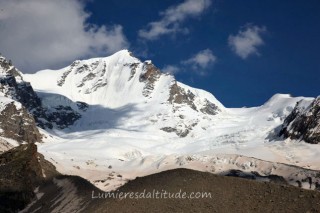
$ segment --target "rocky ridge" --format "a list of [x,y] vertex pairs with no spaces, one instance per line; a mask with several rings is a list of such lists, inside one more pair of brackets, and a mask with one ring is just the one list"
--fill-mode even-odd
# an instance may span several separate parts
[[[9,122],[2,122],[2,129],[10,129],[10,133],[5,133],[4,136],[20,141],[33,142],[42,140],[38,130],[36,129],[35,124],[42,128],[53,128],[53,126],[62,129],[67,127],[72,124],[81,117],[80,113],[75,111],[69,107],[64,106],[46,107],[43,106],[41,100],[35,92],[29,82],[24,81],[22,73],[13,66],[11,61],[6,60],[3,56],[0,56],[0,95],[13,100],[21,104],[21,111],[14,110],[14,105],[11,104],[5,107],[6,111],[1,113],[0,120],[7,121],[4,119],[11,119],[7,116],[14,116],[14,126],[8,126]],[[28,126],[29,129],[23,128],[23,125]],[[22,125],[21,127],[17,127],[17,125]],[[30,137],[26,138],[29,133]],[[32,127],[29,125],[35,125]],[[28,133],[28,130],[32,131]]]
[[34,191],[36,187],[42,184],[47,180],[51,179],[59,174],[51,163],[45,160],[43,156],[37,152],[37,148],[34,143],[21,145],[6,152],[0,155],[0,212],[15,212],[22,209],[36,197]]
[[303,103],[303,101],[298,102],[293,110],[285,120],[279,135],[288,138],[299,140],[303,140],[308,143],[315,144],[320,143],[320,97],[317,97],[312,103],[306,106]]
[[4,137],[13,139],[20,143],[24,142],[31,143],[42,141],[41,140],[42,137],[36,125],[34,118],[27,112],[26,108],[25,108],[18,104],[13,101],[4,106],[2,111],[0,113],[0,127],[2,131],[0,135]]

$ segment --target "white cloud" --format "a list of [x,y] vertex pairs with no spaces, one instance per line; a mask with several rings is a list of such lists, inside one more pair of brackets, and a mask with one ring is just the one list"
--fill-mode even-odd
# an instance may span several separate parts
[[211,50],[207,49],[200,51],[192,57],[187,60],[183,61],[182,63],[186,65],[191,65],[193,70],[201,70],[205,69],[211,65],[212,65],[217,61],[217,57],[214,55],[213,54]]
[[180,68],[176,66],[172,65],[167,65],[162,68],[162,72],[165,73],[175,74],[179,72],[180,70]]
[[174,34],[178,32],[186,32],[189,30],[186,28],[181,28],[181,23],[190,17],[196,17],[200,15],[210,6],[211,2],[210,0],[186,0],[182,3],[171,7],[160,13],[162,19],[158,21],[152,22],[148,24],[147,29],[142,29],[138,32],[140,37],[149,40],[154,40],[159,38],[160,36],[170,34]]
[[228,43],[231,48],[237,55],[243,59],[247,58],[251,55],[259,55],[258,48],[257,50],[258,47],[263,45],[265,43],[264,42],[261,36],[262,33],[266,32],[266,27],[260,27],[253,25],[246,25],[240,29],[237,35],[230,35],[228,39]]
[[110,54],[129,45],[122,31],[122,26],[118,25],[108,26],[98,26],[87,23],[87,20],[90,14],[84,10],[84,1],[76,0],[30,0],[26,1],[16,0],[0,1],[0,52],[6,57],[11,59],[20,69],[30,71],[50,67],[56,68],[64,65],[75,59]]
[[214,65],[217,61],[217,57],[214,55],[210,49],[205,49],[198,52],[198,53],[194,55],[190,58],[186,60],[183,60],[180,62],[181,68],[175,65],[167,65],[162,68],[162,72],[166,73],[175,74],[179,72],[183,72],[192,70],[196,72],[196,74],[204,76],[207,74],[207,68]]

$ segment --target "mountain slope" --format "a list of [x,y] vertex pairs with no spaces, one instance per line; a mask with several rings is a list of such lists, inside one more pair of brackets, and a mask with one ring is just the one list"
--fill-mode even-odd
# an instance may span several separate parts
[[[218,154],[242,155],[267,161],[278,162],[300,166],[311,169],[320,169],[316,159],[320,152],[320,148],[296,141],[288,141],[278,137],[282,125],[286,118],[292,111],[298,101],[311,103],[315,98],[295,97],[279,94],[275,95],[263,105],[258,107],[233,109],[226,108],[211,94],[202,90],[193,88],[176,81],[173,76],[163,73],[149,61],[142,62],[133,56],[126,49],[108,57],[74,61],[70,66],[57,70],[45,70],[32,74],[24,75],[24,79],[31,82],[44,107],[58,109],[70,109],[78,114],[77,119],[67,125],[44,131],[45,136],[44,143],[38,149],[49,159],[54,159],[58,170],[63,173],[78,175],[86,178],[103,189],[110,190],[141,174],[149,174],[157,172],[157,165],[161,165],[162,160],[166,159],[168,164],[178,166],[177,159],[199,154],[201,159],[205,159],[207,155],[213,158]],[[119,175],[126,178],[114,178],[103,185],[98,181],[107,179],[109,175]],[[272,165],[268,164],[264,172],[273,171]],[[228,170],[228,165],[222,167]]]
[[[73,124],[76,120],[80,118],[80,114],[71,108],[60,105],[50,106],[44,106],[41,100],[38,96],[34,91],[30,83],[25,81],[22,73],[13,66],[11,61],[6,60],[3,56],[0,56],[0,97],[4,97],[9,98],[21,104],[23,108],[31,114],[37,125],[43,128],[53,128],[54,126],[58,128],[64,128],[68,126]],[[78,110],[84,106],[80,103],[77,109]],[[36,141],[40,141],[37,138]]]
[[39,131],[36,126],[35,120],[30,111],[37,108],[41,105],[41,101],[37,96],[30,84],[30,83],[23,81],[22,73],[15,68],[10,61],[6,60],[4,57],[0,56],[0,126],[1,130],[0,135],[0,152],[6,150],[19,142],[19,143],[26,142],[30,143],[34,142],[41,141],[41,136]]
[[[73,101],[82,101],[91,105],[102,105],[111,108],[117,108],[132,103],[143,103],[147,101],[165,102],[170,98],[168,92],[174,84],[173,90],[192,90],[190,92],[198,93],[192,95],[200,99],[209,98],[211,102],[216,103],[219,107],[223,107],[212,95],[206,92],[189,88],[180,88],[185,86],[175,84],[177,83],[171,75],[164,74],[149,61],[142,62],[138,59],[132,56],[130,52],[126,50],[122,50],[109,57],[103,58],[96,58],[80,61],[75,61],[69,66],[60,70],[47,70],[41,71],[34,75],[25,75],[26,79],[31,82],[33,86],[39,90],[51,91],[65,96]],[[180,91],[172,91],[170,94],[175,95]],[[173,98],[172,102],[180,102]],[[180,97],[181,101],[184,97]],[[200,105],[201,100],[198,100]],[[200,92],[202,96],[198,95]],[[188,91],[183,92],[188,93]]]
[[[84,103],[88,104],[89,109],[83,115],[87,117],[76,124],[79,130],[86,128],[92,129],[101,128],[110,128],[110,124],[117,123],[120,116],[134,124],[130,126],[128,124],[125,129],[137,129],[140,120],[149,121],[142,123],[139,127],[140,131],[145,126],[157,126],[155,130],[162,130],[168,132],[172,132],[181,137],[185,137],[200,121],[196,116],[211,116],[217,114],[224,109],[223,105],[219,102],[210,94],[204,91],[192,88],[175,81],[172,75],[164,74],[149,61],[142,62],[133,56],[127,50],[123,50],[109,57],[92,59],[81,61],[76,61],[69,66],[60,70],[49,70],[41,71],[33,75],[25,75],[26,79],[31,82],[46,105],[62,104],[75,109],[78,102]],[[129,116],[135,113],[139,113],[138,121],[131,116]],[[117,111],[121,112],[119,116],[115,115]],[[110,122],[106,122],[106,116]]]
[[[269,211],[282,211],[290,207],[292,211],[304,212],[308,210],[319,211],[319,203],[320,193],[316,191],[306,190],[286,185],[285,180],[277,184],[272,183],[275,178],[282,178],[274,176],[262,177],[253,172],[249,179],[256,175],[262,182],[229,177],[217,176],[209,173],[183,169],[170,170],[136,179],[108,194],[100,190],[84,179],[76,176],[63,176],[56,172],[54,165],[44,159],[42,155],[38,153],[36,145],[32,144],[22,145],[0,155],[0,212],[7,212],[38,212],[111,212],[116,211],[125,212],[130,210],[150,212],[156,210],[185,211],[196,208],[204,212],[220,211],[228,209],[228,212],[238,212],[243,203],[249,204],[241,208],[243,212]],[[156,199],[154,192],[158,192],[158,197],[169,197],[168,193],[174,194],[174,198]],[[192,196],[193,199],[182,199],[184,193],[188,196]],[[239,171],[231,171],[227,176],[233,175]],[[129,197],[130,193],[134,193],[134,199]],[[206,197],[199,199],[199,193]],[[119,197],[120,193],[127,198]],[[140,199],[135,198],[138,193]],[[149,198],[151,193],[154,198]]]
[[[37,192],[41,196],[27,207],[24,212],[165,212],[190,212],[190,210],[195,210],[201,212],[309,212],[316,212],[320,211],[319,201],[320,193],[316,191],[304,190],[291,186],[279,185],[272,183],[264,183],[248,180],[230,177],[222,177],[207,173],[183,169],[171,170],[140,178],[134,180],[110,194],[100,191],[81,178],[73,177],[67,177],[55,178],[53,182],[48,183],[40,187]],[[184,200],[183,196],[191,197]]]
[[21,145],[4,153],[0,155],[0,212],[17,212],[17,210],[20,210],[26,206],[31,200],[35,198],[34,190],[40,185],[47,180],[52,178],[58,174],[55,169],[55,168],[50,162],[46,161],[42,155],[37,152],[37,148],[35,144],[28,144],[24,145]]

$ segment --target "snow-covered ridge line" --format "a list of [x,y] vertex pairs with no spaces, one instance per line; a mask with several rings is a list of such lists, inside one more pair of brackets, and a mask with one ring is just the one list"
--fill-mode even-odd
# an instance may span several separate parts
[[[127,50],[122,50],[108,57],[100,58],[96,58],[74,62],[69,66],[59,70],[46,70],[40,71],[34,74],[25,74],[26,80],[31,82],[34,88],[39,91],[49,91],[64,95],[73,101],[80,101],[94,105],[98,104],[113,108],[123,106],[130,103],[139,103],[147,101],[167,101],[169,94],[169,88],[175,81],[173,76],[159,72],[155,66],[149,61],[142,62],[136,58]],[[196,96],[205,98],[222,108],[222,104],[218,101],[209,93],[202,90],[195,89],[179,83],[179,85],[187,90],[192,90]],[[144,90],[151,89],[151,94],[147,97],[143,96]],[[153,88],[146,88],[148,86]]]

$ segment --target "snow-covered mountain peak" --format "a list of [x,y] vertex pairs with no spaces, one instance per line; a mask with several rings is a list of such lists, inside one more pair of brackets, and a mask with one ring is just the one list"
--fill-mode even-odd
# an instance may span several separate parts
[[[286,110],[290,113],[292,111],[295,104],[300,101],[306,102],[310,103],[314,98],[300,97],[293,97],[289,94],[275,94],[259,108],[266,109],[275,111],[282,110]],[[286,108],[282,107],[284,106],[289,106]]]
[[211,95],[205,95],[206,98],[200,96],[206,93],[176,82],[173,76],[161,72],[150,60],[143,62],[136,58],[127,50],[122,50],[108,57],[74,61],[70,66],[59,70],[44,70],[32,75],[26,75],[27,80],[30,81],[35,88],[42,91],[50,91],[62,95],[75,102],[80,101],[92,105],[100,105],[111,108],[116,108],[125,106],[129,104],[155,103],[159,104],[163,103],[180,104],[184,104],[199,112],[203,106],[212,105],[224,107]]
[[171,76],[166,76],[161,74],[156,67],[149,63],[143,63],[139,60],[129,55],[128,51],[121,51],[111,56],[104,58],[98,58],[80,61],[76,61],[71,65],[59,71],[63,74],[56,79],[56,84],[64,91],[68,90],[67,94],[63,93],[72,100],[85,102],[89,104],[98,104],[113,108],[123,106],[132,103],[145,102],[146,97],[151,97],[151,93],[158,92],[153,90],[166,89],[164,88],[156,88],[154,87],[156,83],[163,86],[168,86],[173,79]]
[[[105,128],[113,127],[130,129],[140,127],[159,131],[173,133],[182,137],[186,136],[196,125],[204,120],[209,121],[211,116],[215,116],[224,110],[223,105],[211,94],[205,91],[193,88],[176,81],[174,76],[163,73],[149,60],[143,62],[136,58],[127,50],[122,50],[108,57],[74,61],[71,65],[59,70],[45,70],[32,74],[25,75],[25,79],[30,82],[37,92],[44,106],[65,106],[69,107],[83,115],[77,124],[83,128],[87,125],[89,118],[91,125],[90,129],[94,126],[101,128],[99,124],[103,123]],[[80,102],[88,106],[88,110],[85,112],[78,111],[78,103]],[[125,121],[130,119],[130,124]]]

